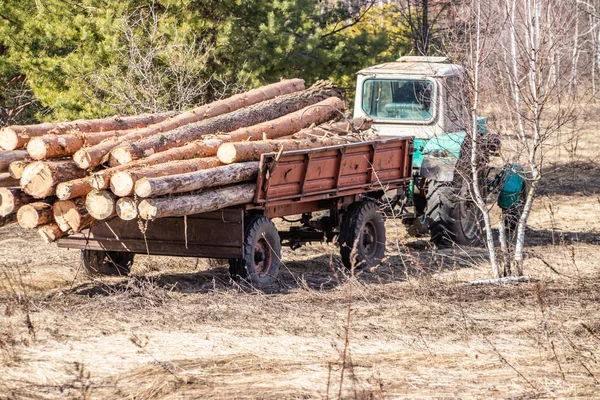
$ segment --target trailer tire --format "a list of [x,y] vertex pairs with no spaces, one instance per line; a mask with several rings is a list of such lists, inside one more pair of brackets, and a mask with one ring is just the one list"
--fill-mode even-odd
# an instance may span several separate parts
[[229,259],[230,271],[233,278],[245,278],[253,284],[259,287],[271,285],[276,279],[279,272],[281,256],[281,244],[278,231],[273,222],[268,217],[257,215],[247,217],[245,221],[244,248],[244,255],[243,259]]
[[103,251],[91,250],[85,249],[81,251],[81,262],[86,271],[90,275],[128,275],[134,262],[135,253]]
[[350,270],[368,268],[376,266],[380,263],[385,254],[386,235],[384,219],[377,205],[374,201],[358,201],[350,205],[345,213],[341,223],[339,240],[341,258],[344,266]]

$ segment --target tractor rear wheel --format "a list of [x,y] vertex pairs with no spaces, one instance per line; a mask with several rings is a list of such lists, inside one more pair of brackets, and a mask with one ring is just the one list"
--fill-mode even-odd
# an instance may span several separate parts
[[384,219],[377,205],[374,201],[359,201],[350,205],[342,220],[339,237],[340,251],[342,261],[346,268],[351,269],[359,269],[373,267],[379,264],[383,258],[385,253],[386,235]]

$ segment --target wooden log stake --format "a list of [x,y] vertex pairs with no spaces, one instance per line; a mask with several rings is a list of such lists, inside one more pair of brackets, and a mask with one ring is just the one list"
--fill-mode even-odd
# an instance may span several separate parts
[[52,223],[45,225],[38,229],[38,232],[43,240],[47,243],[51,243],[56,241],[59,239],[68,235],[66,232],[61,231],[61,230],[56,223]]
[[113,194],[106,190],[102,190],[98,191],[94,190],[87,194],[85,205],[88,212],[92,217],[98,220],[105,220],[115,216],[115,206],[116,200]]
[[59,183],[83,177],[86,175],[86,171],[79,169],[75,163],[70,160],[65,160],[61,161],[37,161],[30,164],[25,168],[20,182],[22,190],[36,198],[44,198],[54,194],[56,187]]
[[81,178],[69,181],[59,183],[56,188],[56,196],[61,200],[67,200],[84,196],[92,190],[92,188],[89,177]]
[[138,215],[137,201],[132,197],[123,197],[118,199],[116,205],[116,212],[119,217],[123,220],[131,220],[135,219]]
[[18,187],[20,183],[20,181],[11,177],[9,173],[0,173],[0,188],[13,187]]
[[32,161],[30,160],[21,160],[19,161],[15,161],[10,164],[8,168],[8,172],[10,176],[14,179],[16,179],[20,180],[23,174],[24,170]]
[[89,213],[86,208],[85,202],[85,198],[75,198],[77,199],[59,201],[54,204],[53,211],[54,218],[60,229],[65,232],[79,232],[94,225],[96,221]]
[[47,224],[53,221],[52,204],[45,202],[35,202],[22,206],[17,213],[17,219],[20,226],[25,229],[32,229],[41,225]]
[[283,95],[296,92],[304,89],[304,81],[300,79],[290,79],[262,87],[199,107],[189,112],[160,124],[136,131],[126,135],[111,139],[92,147],[78,150],[73,157],[80,167],[85,169],[99,165],[107,154],[116,146],[122,143],[131,143],[155,135],[164,136],[165,132],[225,114]]
[[77,132],[98,132],[112,130],[118,130],[138,128],[147,126],[164,120],[176,114],[175,112],[165,112],[167,113],[150,114],[146,114],[124,117],[116,116],[102,119],[84,120],[78,120],[70,122],[54,123],[46,123],[22,126],[16,125],[10,126],[0,129],[0,148],[7,150],[11,150],[23,148],[27,145],[31,138],[42,136],[48,134],[64,134],[72,131]]
[[[328,82],[321,82],[307,90],[289,94],[224,115],[185,126],[163,134],[154,135],[133,143],[120,146],[111,151],[111,157],[115,158],[120,164],[125,164],[137,159],[143,158],[175,147],[180,147],[191,141],[200,139],[204,136],[221,132],[230,132],[242,128],[268,122],[317,103],[332,96],[340,96],[339,91]],[[306,124],[300,128],[311,124]]]
[[25,193],[19,188],[0,188],[0,217],[3,217],[13,213],[17,212],[19,208],[26,204],[30,203],[35,202],[35,199]]
[[181,161],[174,161],[149,167],[117,172],[110,178],[110,187],[112,192],[117,196],[124,197],[133,195],[136,182],[145,177],[147,178],[182,174],[216,167],[223,164],[215,157],[207,157]]
[[198,194],[194,194],[146,199],[140,202],[138,209],[140,216],[144,219],[153,219],[197,214],[216,210],[236,205],[245,204],[251,202],[254,197],[256,184],[242,184],[206,191]]
[[250,162],[229,165],[183,174],[152,178],[143,178],[138,181],[135,188],[136,195],[143,198],[159,196],[166,194],[190,192],[201,189],[222,186],[242,182],[255,180],[258,172],[259,166],[259,162]]
[[21,161],[29,157],[26,151],[22,150],[17,150],[13,151],[0,151],[0,172],[8,172],[10,164],[16,161]]

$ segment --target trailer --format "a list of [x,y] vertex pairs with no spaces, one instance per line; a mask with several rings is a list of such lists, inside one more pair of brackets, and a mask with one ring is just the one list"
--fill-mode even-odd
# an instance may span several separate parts
[[[311,242],[338,242],[343,264],[349,268],[361,268],[377,265],[384,256],[386,239],[384,217],[380,209],[380,202],[386,191],[395,190],[402,192],[407,189],[412,178],[413,137],[406,136],[305,150],[265,154],[261,158],[254,199],[251,203],[196,215],[157,219],[153,221],[126,221],[115,218],[77,234],[58,240],[58,247],[81,249],[82,264],[89,272],[103,274],[128,274],[136,254],[228,259],[232,277],[246,279],[256,285],[269,285],[277,278],[281,261],[282,244],[295,248]],[[299,215],[298,226],[291,226],[287,231],[278,231],[272,219]]]

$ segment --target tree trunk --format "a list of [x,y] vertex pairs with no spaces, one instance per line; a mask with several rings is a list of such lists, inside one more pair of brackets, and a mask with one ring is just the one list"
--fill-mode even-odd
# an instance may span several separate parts
[[16,161],[21,161],[27,158],[28,156],[27,152],[23,150],[17,150],[15,151],[0,151],[0,172],[8,172],[10,164]]
[[115,207],[116,199],[110,191],[102,190],[98,191],[94,190],[89,193],[86,197],[85,204],[86,208],[91,216],[98,220],[105,220],[114,216],[115,215]]
[[70,159],[65,161],[37,161],[30,164],[25,168],[21,181],[21,188],[27,193],[36,198],[43,198],[54,194],[56,186],[60,183],[83,177],[86,175],[86,171],[79,169],[77,165]]
[[176,114],[175,112],[168,112],[156,114],[145,114],[125,117],[115,116],[101,119],[85,120],[78,120],[70,122],[54,123],[45,123],[33,125],[20,126],[16,125],[6,127],[0,130],[0,147],[9,150],[24,148],[31,138],[42,136],[48,134],[62,134],[72,132],[96,132],[112,130],[130,129],[144,127],[164,120]]
[[0,217],[3,217],[12,213],[15,213],[21,207],[26,204],[32,203],[36,200],[25,193],[19,188],[0,188]]
[[52,224],[45,225],[38,229],[38,232],[42,238],[46,243],[52,243],[65,236],[67,236],[67,233],[63,232],[56,223],[50,223]]
[[117,200],[116,207],[116,212],[120,219],[125,220],[131,220],[135,219],[138,215],[137,201],[132,197],[124,197]]
[[84,198],[78,198],[71,200],[59,201],[54,204],[53,211],[54,218],[60,229],[65,232],[79,232],[92,226],[96,221],[88,212],[86,208],[86,202]]
[[20,161],[15,161],[10,164],[8,168],[8,172],[10,176],[14,179],[16,179],[20,180],[23,174],[23,172],[27,165],[28,165],[33,161],[27,160],[22,160]]
[[16,213],[14,213],[6,216],[0,217],[0,227],[3,227],[14,223],[17,222],[17,217]]
[[52,222],[53,220],[52,204],[47,202],[37,202],[25,205],[20,208],[17,213],[17,219],[20,226],[25,229],[31,229]]
[[20,183],[18,179],[15,179],[11,177],[9,173],[0,173],[0,188],[11,187],[18,187]]
[[315,138],[300,140],[294,140],[290,139],[278,140],[249,141],[243,142],[225,143],[219,147],[217,156],[220,161],[225,164],[239,163],[245,161],[260,160],[261,154],[283,151],[290,151],[307,149],[330,146],[348,143],[348,140],[341,137],[333,137],[329,138]]
[[255,180],[259,169],[259,162],[250,162],[229,165],[183,174],[152,178],[143,178],[136,184],[135,191],[136,195],[143,198],[159,196],[166,194],[190,192],[196,190],[227,185],[240,182]]
[[56,196],[61,200],[67,200],[84,196],[92,190],[92,187],[90,181],[90,177],[85,177],[69,181],[59,183],[56,188]]
[[181,196],[166,197],[146,199],[139,203],[138,209],[140,216],[144,219],[154,219],[166,217],[171,217],[191,215],[213,211],[231,206],[249,203],[253,200],[255,192],[255,184],[242,184],[208,191],[197,194],[193,194]]
[[182,161],[174,161],[149,167],[117,172],[110,178],[110,187],[112,192],[119,197],[124,197],[133,195],[136,182],[140,179],[146,177],[156,177],[181,174],[213,168],[223,164],[215,157],[208,157],[206,158],[199,158]]
[[185,160],[197,158],[208,157],[216,155],[218,147],[222,144],[222,140],[218,139],[208,139],[208,140],[192,142],[184,146],[168,150],[164,152],[158,153],[146,158],[135,161],[131,163],[103,170],[91,175],[90,180],[92,187],[97,190],[101,190],[108,189],[112,175],[120,171],[125,171],[140,167],[144,167],[161,164],[177,160]]
[[43,160],[51,158],[66,157],[72,155],[84,146],[94,146],[108,139],[116,138],[130,133],[135,131],[135,129],[122,131],[114,130],[103,132],[96,132],[58,135],[50,134],[31,139],[27,145],[27,151],[30,157],[35,160]]
[[173,148],[182,146],[191,141],[200,139],[205,135],[227,132],[273,120],[319,102],[330,97],[340,97],[339,91],[328,82],[320,82],[307,90],[289,94],[227,114],[179,128],[165,134],[154,135],[139,141],[115,148],[111,152],[111,157],[115,158],[120,164],[125,164],[134,160],[147,157],[153,154]]
[[300,79],[290,79],[259,88],[202,106],[160,124],[136,131],[124,136],[110,139],[105,142],[87,149],[81,149],[74,156],[74,160],[84,169],[99,165],[112,148],[123,143],[131,143],[155,135],[163,137],[165,132],[207,119],[212,119],[217,116],[224,114],[283,95],[295,92],[304,89],[304,81]]

